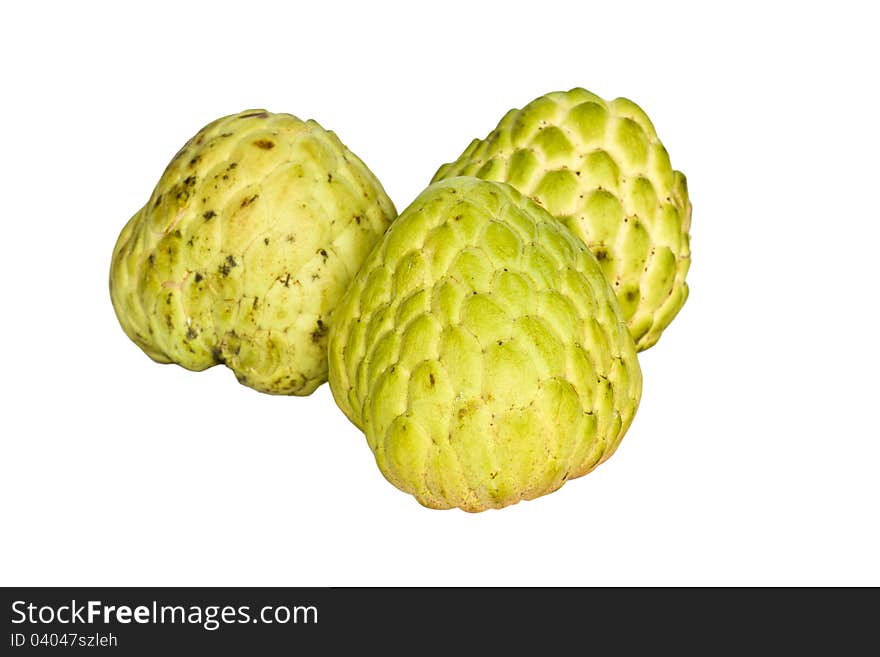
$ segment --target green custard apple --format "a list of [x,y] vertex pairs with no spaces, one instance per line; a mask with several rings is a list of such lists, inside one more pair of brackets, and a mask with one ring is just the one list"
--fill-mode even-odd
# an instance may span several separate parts
[[231,368],[241,383],[265,393],[307,395],[327,379],[326,342],[334,308],[366,255],[395,216],[395,209],[376,177],[337,137],[314,121],[260,110],[249,110],[211,122],[190,139],[169,164],[146,204],[125,225],[114,248],[110,276],[111,300],[124,332],[152,359],[199,371],[221,363]]
[[672,168],[669,157],[647,115],[633,102],[622,97],[609,102],[581,88],[568,91],[549,93],[520,108],[509,111],[485,140],[474,139],[457,160],[440,167],[433,180],[465,175],[509,183],[560,219],[592,250],[613,287],[639,351],[653,346],[684,304],[689,292],[685,279],[690,263],[689,231],[692,213],[685,176]]
[[641,394],[641,374],[634,345],[612,289],[593,255],[569,229],[508,184],[458,176],[429,186],[397,219],[369,255],[338,306],[329,335],[330,388],[340,408],[363,432],[385,478],[426,506],[440,509],[456,507],[473,512],[506,506],[555,491],[569,479],[583,476],[612,455],[633,420]]

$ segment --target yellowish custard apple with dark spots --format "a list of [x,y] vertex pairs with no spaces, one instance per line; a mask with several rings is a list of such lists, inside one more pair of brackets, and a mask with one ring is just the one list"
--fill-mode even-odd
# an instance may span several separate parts
[[689,293],[685,279],[690,263],[689,235],[691,210],[685,175],[673,169],[667,152],[658,138],[651,120],[635,103],[622,97],[608,102],[582,88],[550,93],[506,114],[495,129],[484,140],[474,139],[456,161],[442,166],[435,175],[434,181],[463,174],[509,183],[560,219],[594,252],[615,291],[639,351],[652,347],[683,305]]
[[456,507],[473,512],[502,507],[550,493],[570,479],[583,476],[612,455],[631,423],[640,399],[642,379],[634,345],[613,292],[593,254],[563,224],[507,184],[460,176],[431,185],[400,215],[367,258],[337,308],[329,335],[330,388],[339,406],[364,433],[384,477],[424,505],[440,509]]
[[119,320],[127,335],[156,362],[177,364],[198,372],[221,362],[231,368],[241,383],[266,393],[308,395],[327,378],[326,339],[335,306],[366,255],[395,216],[395,209],[376,177],[335,135],[312,120],[303,121],[291,115],[249,110],[211,122],[187,142],[167,167],[149,199],[122,230],[113,253],[110,278],[111,299]]

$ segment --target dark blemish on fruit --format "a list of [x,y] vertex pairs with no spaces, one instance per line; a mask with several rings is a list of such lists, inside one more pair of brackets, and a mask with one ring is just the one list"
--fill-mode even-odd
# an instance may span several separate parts
[[189,167],[192,168],[200,161],[201,157],[200,155],[195,155],[189,162]]
[[196,331],[191,327],[187,328],[186,337],[189,340],[195,339],[198,335]]
[[502,346],[504,341],[500,340],[497,342],[498,346]]
[[200,283],[203,278],[203,277],[200,272],[196,272],[194,279],[196,283]]
[[638,293],[633,290],[629,290],[625,295],[626,300],[631,302],[637,299]]
[[225,359],[220,349],[215,346],[212,350],[212,356],[214,360],[217,364],[225,364]]
[[166,298],[166,305],[170,305],[172,300],[172,293],[169,293]]
[[194,238],[192,237],[187,241],[187,245],[190,247],[193,247],[194,245]]
[[218,136],[222,138],[228,138],[226,137],[232,136],[233,133],[231,132],[222,133],[222,134]]
[[191,175],[184,179],[183,184],[188,187],[192,186],[195,184],[196,180],[196,176],[192,175]]
[[321,248],[318,252],[325,260],[327,259],[328,255],[327,251],[325,249]]
[[223,180],[228,180],[229,178],[228,174],[224,174],[222,177]]
[[490,479],[494,480],[497,477],[498,473],[499,472],[491,472],[489,475]]
[[177,238],[182,238],[182,234],[180,230],[181,229],[178,229],[174,231],[173,236]]
[[259,148],[266,150],[270,150],[275,147],[275,142],[265,139],[260,139],[253,142],[253,144]]
[[259,195],[255,194],[249,198],[243,199],[241,202],[240,207],[243,208],[248,206],[258,199]]
[[434,373],[429,373],[429,382],[431,387],[434,387],[435,383],[435,378],[433,374]]
[[295,236],[292,234],[288,234],[290,235],[287,235],[286,239],[288,242],[292,242],[295,241]]
[[330,173],[328,173],[327,180],[328,183],[332,183],[332,174]]
[[166,325],[168,329],[173,329],[173,323],[172,318],[170,314],[165,314]]
[[314,343],[319,343],[326,335],[328,331],[328,327],[325,325],[321,319],[318,319],[316,323],[316,328],[311,334],[311,338]]
[[148,257],[148,261],[151,265],[155,263],[155,256],[154,254],[150,254]]
[[606,250],[604,249],[597,249],[595,252],[595,256],[597,260],[601,261],[607,259],[608,255]]
[[279,278],[278,280],[282,282],[283,283],[285,287],[289,287],[290,280],[291,276],[288,272],[285,277],[283,279]]
[[311,280],[314,281],[318,280],[321,277],[317,274],[312,274],[311,276]]
[[269,116],[268,112],[264,111],[254,112],[246,114],[240,116],[239,119],[251,118],[252,117],[265,118]]
[[354,218],[357,224],[360,224],[362,219],[363,218],[359,215],[355,215]]
[[461,220],[462,216],[463,215],[456,215],[453,220],[456,221],[457,221]]
[[229,164],[228,169],[231,170],[236,169],[238,164],[237,162],[233,162]]
[[216,212],[213,210],[209,210],[204,213],[203,212],[203,217],[206,221],[211,219],[216,216]]
[[159,194],[156,198],[156,199],[154,203],[154,207],[158,207],[161,202],[162,198],[162,194]]
[[237,263],[232,255],[228,255],[223,263],[220,265],[219,270],[223,276],[227,276],[230,272],[233,267],[237,266]]
[[252,307],[255,311],[257,309],[259,300],[259,297],[255,297],[253,301]]
[[266,239],[265,237],[263,241],[265,245],[268,245],[270,241],[268,237]]

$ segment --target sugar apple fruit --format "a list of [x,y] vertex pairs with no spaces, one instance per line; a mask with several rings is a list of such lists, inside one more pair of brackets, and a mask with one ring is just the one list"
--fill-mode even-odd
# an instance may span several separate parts
[[314,121],[260,110],[249,110],[211,122],[187,142],[169,164],[146,204],[133,216],[121,232],[113,252],[110,276],[111,301],[125,333],[153,360],[200,371],[222,362],[231,368],[241,383],[266,393],[308,395],[327,378],[326,341],[334,307],[366,255],[396,214],[393,206],[376,177],[337,137]]
[[691,210],[685,175],[674,170],[649,118],[635,103],[622,97],[608,102],[580,87],[569,91],[549,93],[520,108],[509,111],[485,140],[474,139],[457,160],[439,167],[433,181],[465,174],[509,183],[563,221],[593,251],[615,291],[639,351],[652,347],[683,305],[689,293],[685,279],[690,263],[689,235]]
[[508,185],[459,176],[431,185],[402,213],[372,251],[336,309],[329,342],[330,384],[335,400],[350,419],[363,430],[384,477],[427,507],[478,511],[506,506],[555,491],[567,480],[584,475],[611,456],[632,421],[641,395],[641,375],[634,345],[610,285],[589,250],[560,222]]

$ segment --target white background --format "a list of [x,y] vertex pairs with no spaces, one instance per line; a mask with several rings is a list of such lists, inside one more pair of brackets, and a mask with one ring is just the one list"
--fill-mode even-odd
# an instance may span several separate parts
[[[0,275],[2,283],[2,451],[0,471],[0,585],[880,585],[880,431],[877,419],[878,254],[880,250],[880,161],[877,22],[863,3],[735,3],[724,9],[681,3],[570,2],[488,3],[447,1],[436,3],[156,3],[136,10],[123,3],[6,3],[0,17],[2,104]],[[424,187],[440,164],[456,157],[472,137],[485,136],[505,111],[546,92],[581,85],[605,97],[628,96],[648,111],[676,166],[687,174],[693,203],[691,298],[656,347],[640,356],[645,381],[642,405],[617,454],[595,472],[535,501],[484,514],[426,510],[384,481],[362,436],[335,407],[327,385],[308,398],[271,397],[240,386],[225,367],[199,374],[153,363],[125,337],[112,311],[107,284],[111,249],[124,222],[143,204],[170,157],[200,126],[221,115],[256,107],[314,118],[333,131],[375,171],[400,210]]]

